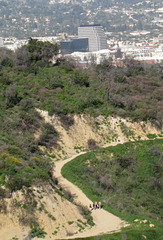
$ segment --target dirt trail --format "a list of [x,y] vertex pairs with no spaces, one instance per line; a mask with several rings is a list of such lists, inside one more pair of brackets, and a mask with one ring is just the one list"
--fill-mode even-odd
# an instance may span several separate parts
[[[66,239],[81,238],[95,236],[102,234],[105,234],[113,232],[118,231],[120,230],[122,226],[127,226],[127,224],[119,218],[112,214],[102,209],[101,210],[97,209],[99,210],[93,210],[92,213],[93,220],[95,224],[96,225],[91,228],[87,229],[83,232],[78,233],[72,236],[67,236]],[[55,170],[54,175],[58,180],[58,181],[62,188],[69,191],[75,198],[75,202],[84,206],[88,208],[88,207],[92,201],[76,186],[64,178],[61,174],[61,170],[64,165],[76,157],[80,155],[85,153],[85,152],[76,155],[63,161],[59,161],[55,163]]]

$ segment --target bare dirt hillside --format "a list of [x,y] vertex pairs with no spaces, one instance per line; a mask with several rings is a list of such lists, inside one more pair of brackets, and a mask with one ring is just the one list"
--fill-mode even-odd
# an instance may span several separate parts
[[45,120],[47,122],[53,125],[56,130],[59,134],[60,138],[58,142],[59,147],[54,149],[55,157],[57,159],[61,159],[69,157],[73,155],[82,151],[94,149],[97,146],[102,147],[106,146],[111,143],[122,143],[128,141],[132,141],[142,139],[140,140],[144,140],[148,139],[149,134],[153,134],[158,137],[160,136],[161,130],[157,128],[149,122],[137,121],[139,122],[133,122],[129,119],[123,119],[119,117],[113,117],[111,116],[107,118],[100,116],[95,118],[85,115],[76,115],[72,118],[74,123],[68,127],[64,127],[60,120],[57,116],[53,115],[52,117],[48,115],[47,111],[38,110],[41,115]]
[[[76,233],[80,236],[92,236],[86,232],[90,232],[90,226],[86,225],[86,220],[79,208],[59,194],[50,186],[42,186],[40,187],[38,182],[38,187],[33,187],[30,194],[26,193],[26,189],[15,193],[11,195],[3,201],[0,200],[1,207],[0,218],[0,239],[6,240],[10,240],[14,237],[16,237],[20,240],[27,240],[30,229],[29,224],[33,219],[37,219],[41,228],[43,228],[46,233],[48,233],[45,237],[46,240],[63,238],[67,238]],[[83,115],[72,117],[73,122],[70,126],[64,125],[57,116],[49,116],[46,111],[37,110],[45,120],[45,121],[53,125],[56,130],[59,134],[58,147],[53,148],[49,154],[54,162],[55,163],[59,160],[65,163],[65,159],[67,159],[78,153],[96,148],[97,146],[101,147],[103,146],[114,145],[132,140],[142,139],[148,139],[150,135],[158,137],[162,135],[161,130],[156,129],[151,123],[137,122],[133,122],[129,120],[112,117],[105,118],[101,116],[94,118]],[[121,220],[117,218],[118,226],[110,229],[110,231],[115,230],[119,230]],[[32,212],[28,206],[30,205],[30,200],[35,206],[35,211]],[[97,217],[93,214],[95,223],[99,224]],[[40,134],[39,129],[35,137],[37,138]],[[31,193],[32,198],[28,199]],[[87,198],[86,205],[88,205],[88,200]],[[46,148],[42,148],[43,152]],[[82,224],[83,229],[80,228]],[[103,218],[105,216],[101,214]]]
[[[19,191],[13,195],[11,199],[6,199],[7,215],[1,212],[0,217],[0,239],[7,240],[11,240],[14,236],[21,240],[31,239],[28,237],[30,230],[28,224],[34,222],[32,221],[36,219],[39,224],[44,230],[47,234],[45,238],[47,240],[51,239],[62,238],[74,234],[80,230],[79,221],[87,228],[86,220],[78,207],[55,192],[52,188],[47,186],[36,188],[35,186],[32,190],[32,199],[38,204],[36,205],[33,213],[30,208],[26,209],[28,205],[27,202],[27,195]],[[29,198],[29,192],[28,195]]]

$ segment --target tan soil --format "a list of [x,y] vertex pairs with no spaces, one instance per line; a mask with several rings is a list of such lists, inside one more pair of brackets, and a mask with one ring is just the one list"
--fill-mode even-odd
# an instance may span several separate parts
[[[28,217],[36,218],[40,225],[44,230],[47,234],[45,238],[47,240],[53,239],[60,238],[64,238],[68,235],[76,233],[79,229],[77,220],[83,221],[81,222],[86,223],[86,220],[80,212],[77,206],[73,204],[56,193],[48,186],[36,188],[33,189],[35,196],[36,201],[37,200],[38,204],[37,208],[33,214]],[[22,203],[20,208],[13,209],[11,206],[11,199],[8,199],[9,204],[7,209],[11,212],[6,215],[1,213],[0,216],[0,240],[10,240],[14,237],[16,237],[20,240],[24,240],[28,235],[31,227],[22,226],[19,221],[19,216],[26,216],[26,212],[27,210],[23,210],[22,206],[24,202],[24,197],[21,192],[17,192],[17,196],[13,196],[12,199],[17,199],[18,202]],[[43,210],[38,212],[38,208],[42,206],[41,204],[45,205]],[[50,216],[50,215],[56,218],[54,221]],[[38,238],[33,238],[36,239]]]
[[[54,174],[58,179],[60,184],[66,189],[76,196],[75,201],[83,205],[88,207],[91,202],[82,192],[82,191],[62,177],[60,173],[61,168],[64,164],[72,159],[76,154],[88,149],[88,139],[94,139],[99,147],[113,145],[127,141],[137,139],[140,135],[142,140],[147,139],[147,134],[154,134],[158,135],[161,131],[153,127],[151,123],[137,122],[133,123],[129,120],[119,118],[109,117],[106,119],[101,116],[94,118],[82,115],[80,116],[74,116],[74,124],[68,130],[64,129],[58,117],[54,116],[50,117],[47,112],[38,110],[47,123],[48,122],[53,125],[60,135],[60,138],[58,142],[59,148],[54,148],[50,154],[54,153],[56,157],[51,159],[56,163]],[[33,215],[37,218],[41,227],[48,233],[44,240],[62,239],[78,237],[86,237],[120,230],[121,226],[125,224],[117,217],[103,210],[94,210],[92,213],[93,218],[96,225],[91,228],[87,226],[83,232],[79,232],[78,219],[85,223],[86,221],[79,211],[79,208],[59,195],[52,189],[48,186],[40,186],[39,188],[33,187],[35,197],[38,203],[38,209],[43,203],[46,211],[39,211],[37,209]],[[11,206],[11,200],[16,199],[23,202],[23,196],[21,192],[17,192],[12,195],[12,199],[8,199],[5,200],[7,205],[8,213],[4,214],[2,210],[0,213],[0,240],[11,240],[15,235],[20,240],[25,240],[31,228],[20,225],[19,220],[20,214],[22,214],[22,208],[13,210]],[[121,125],[123,122],[127,128],[133,132],[132,136],[127,137],[122,130]],[[55,222],[47,215],[50,214],[56,218]],[[38,138],[41,133],[39,129],[35,136]]]
[[[38,111],[45,120],[45,122],[52,124],[59,134],[60,138],[58,141],[59,148],[54,148],[53,151],[56,157],[54,161],[56,160],[65,159],[75,154],[83,151],[88,150],[88,140],[91,139],[95,140],[95,141],[99,147],[107,146],[110,143],[122,143],[125,141],[132,141],[138,139],[140,136],[142,141],[148,139],[146,134],[156,134],[156,135],[160,134],[161,130],[156,129],[150,122],[145,122],[141,121],[137,122],[133,122],[129,119],[123,119],[119,117],[114,117],[110,116],[107,118],[100,116],[95,118],[85,115],[76,115],[73,117],[74,123],[68,130],[63,127],[58,117],[54,115],[53,116],[49,116],[47,111],[44,111],[37,109]],[[122,131],[122,125],[123,123],[127,130],[133,133],[126,137],[126,133]]]

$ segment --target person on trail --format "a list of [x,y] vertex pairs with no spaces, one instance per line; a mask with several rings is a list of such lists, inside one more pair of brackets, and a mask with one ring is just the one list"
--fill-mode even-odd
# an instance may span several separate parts
[[91,205],[90,203],[89,210],[92,211],[93,209]]
[[97,207],[97,201],[95,201],[95,210]]
[[98,205],[99,205],[99,209],[101,209],[101,202],[99,202]]
[[93,209],[95,209],[95,205],[93,201]]

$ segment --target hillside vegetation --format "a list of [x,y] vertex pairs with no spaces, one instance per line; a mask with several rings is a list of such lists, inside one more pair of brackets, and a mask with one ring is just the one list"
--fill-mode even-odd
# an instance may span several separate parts
[[[131,121],[149,121],[159,130],[161,136],[163,109],[163,78],[162,67],[158,65],[150,67],[131,60],[126,60],[124,68],[114,68],[108,60],[99,65],[83,70],[77,67],[71,62],[64,59],[58,59],[57,55],[59,50],[59,46],[30,39],[28,45],[21,48],[14,52],[4,49],[0,49],[0,162],[0,209],[4,214],[8,210],[4,203],[4,199],[9,198],[15,191],[20,190],[27,189],[35,185],[39,186],[48,185],[53,187],[57,183],[52,174],[54,165],[52,159],[54,159],[54,148],[63,152],[60,139],[61,137],[56,126],[46,122],[40,113],[40,110],[46,110],[52,116],[54,113],[59,119],[62,127],[68,132],[69,128],[74,126],[74,114],[83,114],[95,117],[102,115],[105,117],[111,116],[115,117],[119,116]],[[154,219],[158,216],[161,203],[160,196],[160,189],[162,186],[160,180],[161,163],[157,158],[162,157],[161,153],[162,149],[158,140],[155,147],[149,146],[150,142],[144,144],[148,147],[144,149],[140,141],[134,146],[141,147],[145,155],[150,157],[152,163],[148,164],[146,159],[140,165],[140,170],[137,164],[138,157],[132,148],[132,144],[126,145],[130,154],[129,157],[121,145],[117,147],[119,154],[115,156],[116,165],[112,165],[111,156],[108,162],[106,160],[108,153],[104,155],[104,163],[96,157],[92,160],[93,152],[90,156],[90,161],[94,161],[91,168],[84,166],[82,178],[84,182],[90,174],[90,191],[96,191],[97,196],[103,193],[103,200],[107,196],[108,192],[112,194],[112,199],[109,198],[109,202],[113,209],[118,207],[118,212],[125,214],[127,212],[134,215],[139,215],[137,206],[141,206],[141,215]],[[150,200],[145,194],[141,195],[142,189],[146,191],[148,189],[157,199],[155,205],[151,207],[155,198],[153,196]],[[89,150],[97,147],[95,141],[88,139]],[[126,129],[124,124],[119,122],[123,131],[129,136],[134,134]],[[146,179],[142,169],[147,165],[148,165]],[[126,192],[132,196],[132,203],[130,198],[126,197]],[[119,180],[119,173],[122,172],[123,178]],[[29,205],[33,206],[31,213],[35,207],[35,202]],[[141,183],[143,189],[136,188]],[[118,196],[113,194],[115,190],[119,193]],[[74,148],[81,149],[80,146],[73,146]],[[128,185],[123,184],[126,181],[130,181]],[[124,151],[124,157],[119,153]],[[108,171],[113,167],[113,173]],[[105,175],[101,176],[102,171]],[[138,194],[139,198],[135,198]]]
[[[151,140],[126,143],[122,145],[120,144],[114,147],[109,147],[105,149],[100,149],[80,156],[70,162],[63,167],[62,172],[63,176],[81,188],[87,196],[89,196],[92,201],[102,201],[104,208],[117,214],[131,222],[130,230],[124,230],[124,232],[129,239],[139,239],[143,239],[141,235],[146,235],[148,239],[162,239],[162,229],[161,231],[163,211],[162,210],[162,193],[163,183],[162,172],[163,142],[162,138],[157,140]],[[155,223],[156,225],[154,229],[150,231],[149,224],[140,224],[140,219],[146,219],[148,223]],[[133,224],[133,220],[139,218],[138,222]],[[110,238],[113,239],[120,239],[121,233],[118,238]]]
[[82,70],[76,67],[70,62],[63,59],[57,60],[56,65],[52,66],[49,61],[53,55],[58,53],[59,47],[47,42],[43,43],[36,40],[30,39],[28,45],[21,48],[14,53],[1,48],[0,63],[0,73],[1,101],[1,106],[7,109],[19,106],[24,102],[28,100],[28,107],[31,108],[32,106],[47,110],[51,114],[86,113],[100,115],[116,114],[122,117],[129,117],[135,120],[151,120],[161,124],[163,111],[163,103],[162,99],[163,85],[163,76],[162,67],[158,65],[152,66],[146,65],[142,65],[138,62],[130,59],[126,60],[124,68],[113,67],[109,61],[105,61],[101,64],[86,70]]
[[105,116],[112,115],[118,115],[122,117],[128,117],[134,120],[151,120],[158,128],[162,128],[163,100],[163,89],[162,70],[160,66],[151,67],[143,66],[133,60],[127,61],[124,68],[115,68],[107,61],[100,65],[91,68],[84,71],[75,67],[72,63],[65,60],[56,61],[57,65],[53,66],[49,61],[52,57],[58,53],[59,46],[51,44],[47,42],[43,43],[36,40],[30,39],[28,45],[21,48],[14,53],[2,48],[0,58],[0,135],[1,147],[0,151],[1,161],[1,184],[13,190],[21,189],[22,185],[30,186],[35,179],[46,180],[51,176],[52,165],[46,154],[46,158],[40,147],[48,149],[60,147],[56,144],[59,138],[58,130],[45,122],[36,110],[36,108],[47,110],[51,116],[55,114],[59,116],[64,128],[66,128],[73,125],[73,119],[69,114],[79,114],[84,113],[96,116],[101,114]]

